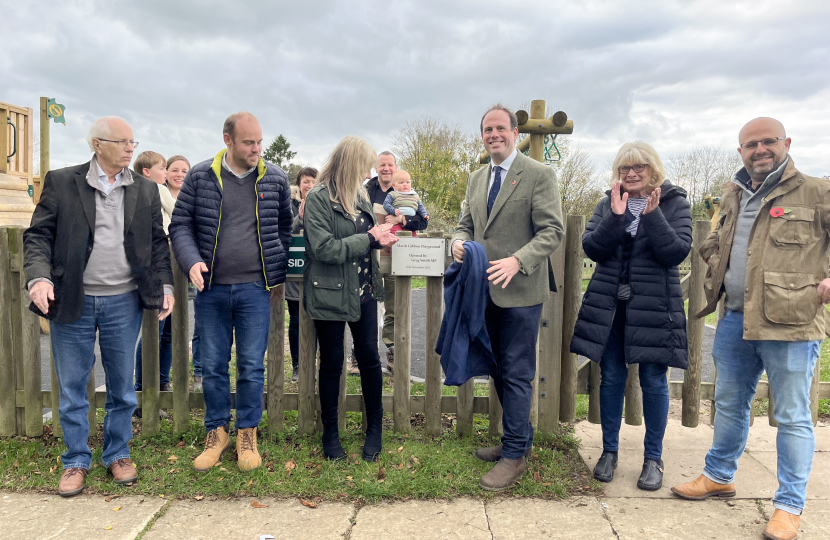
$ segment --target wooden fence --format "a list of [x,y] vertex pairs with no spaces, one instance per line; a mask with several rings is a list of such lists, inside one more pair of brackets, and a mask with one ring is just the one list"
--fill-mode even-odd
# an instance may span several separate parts
[[[578,357],[567,350],[581,301],[584,261],[580,238],[585,226],[585,216],[568,216],[564,244],[550,257],[559,294],[554,292],[544,304],[540,323],[531,420],[539,432],[551,432],[561,422],[575,421],[577,394],[589,394],[589,421],[599,422],[599,370],[593,361],[578,366]],[[43,432],[42,407],[58,411],[58,389],[52,366],[52,390],[41,391],[40,337],[37,317],[29,311],[22,262],[22,227],[1,227],[0,236],[0,435],[40,436]],[[439,357],[434,351],[443,312],[443,277],[426,277],[426,368],[425,395],[411,396],[410,379],[411,329],[411,277],[397,275],[396,279],[394,394],[382,397],[385,411],[392,414],[395,432],[409,432],[413,414],[423,414],[427,433],[436,434],[442,431],[442,414],[456,414],[456,431],[461,435],[472,434],[474,414],[488,415],[491,435],[500,433],[501,410],[491,379],[489,396],[474,396],[474,380],[458,388],[457,396],[442,396],[442,374]],[[146,311],[143,320],[143,391],[137,393],[139,406],[143,408],[142,433],[150,436],[159,432],[159,408],[172,409],[174,430],[188,430],[191,410],[204,408],[203,394],[189,391],[189,352],[187,279],[173,260],[176,302],[173,314],[173,391],[160,392],[157,311]],[[313,324],[300,304],[300,376],[297,394],[285,392],[285,304],[281,296],[271,303],[271,322],[266,359],[266,390],[263,395],[270,433],[284,430],[284,411],[298,410],[298,432],[307,434],[319,429],[317,414],[319,404],[314,375],[316,367]],[[713,399],[713,383],[701,383],[703,320],[689,320],[690,366],[683,382],[670,382],[670,398],[683,400],[683,425],[696,426],[701,399]],[[698,257],[692,257],[684,285],[688,293],[690,313],[702,308],[704,266]],[[642,423],[642,402],[636,368],[630,371],[626,393],[625,420],[630,424]],[[341,379],[340,422],[345,425],[345,412],[363,412],[362,395],[346,393],[346,369]],[[96,391],[92,376],[87,393],[97,409],[105,406],[106,392]],[[830,398],[830,384],[815,381],[813,397]],[[696,222],[694,244],[699,245],[708,230],[709,221]],[[381,257],[381,272],[391,274],[391,257]],[[95,411],[89,408],[90,433],[97,431]],[[766,383],[760,383],[756,398],[769,397]],[[52,415],[55,435],[62,435],[57,414]],[[290,280],[299,281],[302,276],[291,276]]]

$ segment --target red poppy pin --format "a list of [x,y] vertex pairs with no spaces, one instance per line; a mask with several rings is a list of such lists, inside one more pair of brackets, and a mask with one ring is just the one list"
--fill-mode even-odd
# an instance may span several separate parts
[[261,199],[264,199],[264,193],[261,193],[260,196]]
[[774,218],[780,217],[784,215],[785,213],[784,208],[780,207],[775,207],[770,210],[770,215]]

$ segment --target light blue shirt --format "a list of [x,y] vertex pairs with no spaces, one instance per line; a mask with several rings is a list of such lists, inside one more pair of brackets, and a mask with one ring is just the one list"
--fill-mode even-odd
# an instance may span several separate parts
[[110,184],[107,174],[100,167],[97,162],[97,158],[93,160],[98,171],[98,180],[101,188],[105,195],[109,195],[112,190],[120,184],[124,177],[124,169],[116,174],[116,179],[114,183]]

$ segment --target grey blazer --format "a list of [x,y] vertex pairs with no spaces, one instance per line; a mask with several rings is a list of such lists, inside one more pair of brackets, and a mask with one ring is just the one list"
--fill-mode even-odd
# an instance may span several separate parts
[[561,205],[555,173],[551,168],[527,157],[519,152],[503,181],[489,217],[487,215],[487,203],[490,166],[481,168],[471,174],[466,191],[467,206],[462,215],[452,240],[473,240],[484,245],[489,261],[515,256],[520,261],[521,269],[506,287],[490,285],[490,294],[493,302],[500,307],[525,307],[542,303],[549,298],[550,285],[548,271],[548,258],[561,243],[564,233]]

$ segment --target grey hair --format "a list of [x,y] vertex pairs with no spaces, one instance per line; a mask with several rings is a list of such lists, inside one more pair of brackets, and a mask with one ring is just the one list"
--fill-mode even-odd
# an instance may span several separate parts
[[395,163],[397,166],[397,159],[395,155],[390,151],[386,150],[381,152],[378,155],[378,160],[379,160],[381,156],[386,156],[384,155],[392,156]]
[[95,152],[93,144],[93,139],[106,139],[112,137],[112,130],[109,122],[112,120],[120,120],[125,122],[122,118],[114,116],[108,116],[101,118],[92,124],[89,131],[86,136],[86,141],[88,144],[90,151]]

